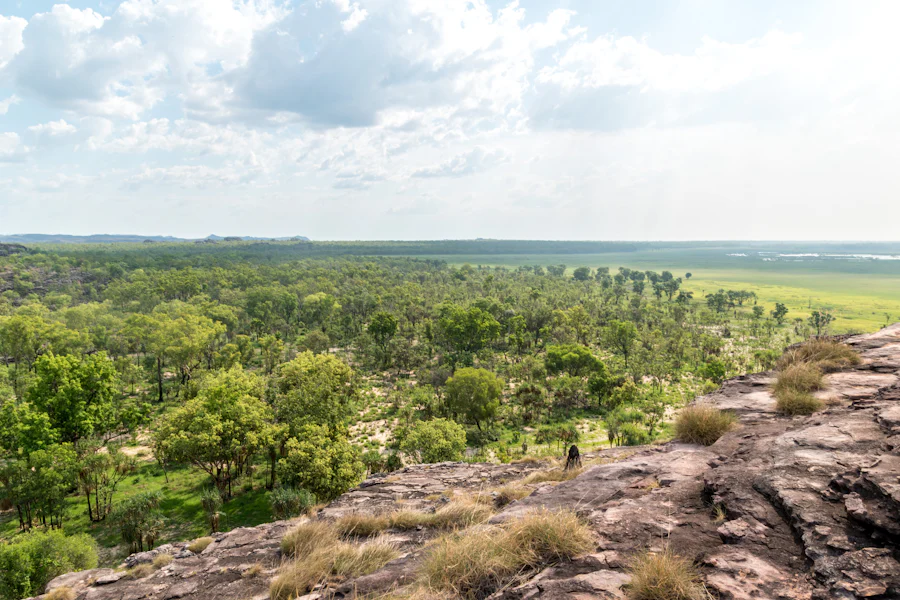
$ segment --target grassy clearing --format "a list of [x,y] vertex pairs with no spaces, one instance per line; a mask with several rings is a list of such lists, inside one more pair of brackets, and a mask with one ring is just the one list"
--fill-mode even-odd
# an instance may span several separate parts
[[469,598],[483,597],[525,573],[539,567],[570,559],[593,548],[593,538],[589,528],[570,512],[536,511],[504,526],[480,528],[441,537],[432,544],[421,566],[421,581],[429,589]]
[[660,553],[646,553],[637,557],[629,567],[631,581],[627,589],[627,595],[630,600],[706,600],[712,598],[706,589],[691,561],[675,554],[668,549]]
[[676,437],[682,441],[708,446],[714,443],[723,435],[735,427],[737,423],[737,419],[733,414],[725,412],[711,406],[693,405],[684,408],[680,413],[675,423]]

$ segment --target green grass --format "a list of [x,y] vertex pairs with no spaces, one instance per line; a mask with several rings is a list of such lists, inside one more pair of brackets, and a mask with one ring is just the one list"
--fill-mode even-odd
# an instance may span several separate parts
[[579,266],[608,267],[614,272],[621,266],[635,269],[668,270],[681,277],[687,272],[692,272],[692,278],[684,281],[684,288],[693,292],[697,301],[703,301],[703,294],[723,289],[744,289],[756,292],[760,303],[768,311],[774,308],[775,302],[783,302],[789,310],[788,320],[798,317],[807,318],[812,310],[830,309],[838,318],[832,328],[835,333],[854,331],[869,332],[883,327],[887,321],[900,321],[900,261],[869,261],[861,262],[834,260],[765,262],[755,257],[731,257],[727,255],[741,250],[732,248],[673,249],[619,253],[550,255],[433,255],[422,258],[442,259],[453,265],[471,264],[475,265],[517,267],[523,265],[565,264],[571,270]]
[[[134,473],[121,483],[114,498],[114,502],[139,492],[159,490],[164,494],[160,508],[165,518],[166,526],[158,544],[189,540],[208,534],[209,530],[200,501],[200,491],[209,484],[209,477],[198,469],[186,466],[169,468],[169,483],[156,463],[142,462]],[[73,495],[68,498],[68,509],[63,523],[66,534],[87,533],[93,536],[101,547],[101,564],[106,565],[116,564],[127,552],[127,548],[118,547],[121,542],[119,532],[113,523],[108,520],[93,524],[88,520],[85,508],[86,502],[82,496]],[[225,531],[238,527],[255,525],[273,520],[262,480],[262,473],[257,473],[253,491],[236,490],[236,496],[222,507],[223,515],[220,522],[220,530]],[[18,521],[14,510],[0,513],[0,539],[8,539],[18,533]]]

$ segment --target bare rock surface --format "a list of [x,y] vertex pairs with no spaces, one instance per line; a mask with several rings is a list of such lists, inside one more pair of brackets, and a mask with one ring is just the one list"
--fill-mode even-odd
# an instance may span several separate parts
[[[569,562],[548,567],[496,592],[491,599],[623,599],[629,579],[628,564],[638,552],[670,550],[695,560],[710,592],[720,599],[900,599],[900,334],[899,323],[878,332],[845,340],[862,354],[861,365],[827,376],[826,410],[808,417],[779,416],[770,389],[775,374],[767,373],[737,377],[696,402],[734,411],[739,416],[740,426],[708,448],[674,442],[654,447],[608,450],[590,456],[595,464],[570,481],[532,485],[532,494],[500,510],[491,520],[499,524],[540,508],[575,510],[596,532],[596,551]],[[179,543],[164,549],[177,559],[144,579],[132,580],[109,568],[65,575],[50,583],[47,590],[66,585],[82,600],[263,599],[282,559],[278,543],[294,522],[285,521],[218,534],[214,543],[194,557]],[[433,511],[449,495],[484,493],[547,466],[539,464],[487,465],[444,463],[412,466],[387,476],[374,476],[321,511],[319,518],[336,518],[351,512],[380,513],[402,507]],[[396,534],[405,554],[375,573],[314,592],[313,597],[377,594],[410,581],[431,536],[422,532]],[[153,555],[130,556],[129,565],[153,560]]]

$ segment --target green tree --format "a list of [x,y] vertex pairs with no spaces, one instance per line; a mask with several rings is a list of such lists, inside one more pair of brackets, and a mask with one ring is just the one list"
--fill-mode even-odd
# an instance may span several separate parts
[[491,372],[485,369],[468,367],[459,370],[447,381],[445,394],[447,406],[451,413],[461,415],[481,429],[481,422],[493,419],[499,407],[499,400],[502,389],[502,381]]
[[439,307],[438,326],[439,338],[444,346],[453,354],[455,361],[468,362],[473,354],[479,351],[498,337],[501,330],[501,325],[492,315],[474,306],[466,308],[453,304],[446,304]]
[[807,319],[807,323],[816,331],[816,336],[819,336],[826,332],[829,326],[835,318],[831,313],[824,311],[812,311],[811,316]]
[[155,433],[157,444],[169,459],[192,464],[207,472],[224,498],[230,498],[232,494],[232,482],[243,474],[253,455],[264,447],[270,409],[263,401],[264,382],[257,376],[235,367],[231,370],[218,373],[204,383],[197,396],[164,417]]
[[291,361],[280,366],[275,382],[277,394],[275,401],[275,411],[278,422],[289,425],[291,436],[296,436],[298,431],[305,425],[310,424],[328,425],[334,428],[342,427],[352,412],[357,400],[356,382],[352,369],[338,358],[331,355],[317,355],[310,352],[303,352]]
[[586,376],[599,370],[602,366],[602,362],[585,346],[574,344],[551,345],[547,349],[546,366],[549,373],[556,374],[563,372],[578,376]]
[[779,325],[782,325],[788,312],[789,312],[786,306],[782,303],[776,302],[775,309],[771,311],[771,315]]
[[586,281],[590,280],[591,276],[591,268],[584,266],[574,269],[573,274],[573,279],[577,281]]
[[78,480],[80,492],[84,494],[87,502],[88,516],[91,521],[98,522],[104,520],[113,508],[113,498],[118,486],[134,469],[134,460],[123,453],[115,446],[104,448],[98,441],[90,440],[78,444],[77,450],[80,456],[78,460]]
[[152,549],[162,530],[164,523],[159,507],[163,500],[162,492],[157,491],[139,492],[118,503],[109,518],[118,526],[123,541],[128,545],[131,552],[139,552]]
[[417,422],[406,434],[400,445],[400,450],[417,458],[417,462],[431,463],[460,460],[466,447],[466,439],[465,430],[458,424],[450,420],[440,418],[427,421]]
[[638,337],[638,333],[637,329],[633,323],[629,321],[623,321],[613,320],[606,329],[605,336],[606,344],[623,357],[625,368],[628,368],[629,357],[633,354],[634,344]]
[[90,535],[84,533],[68,536],[59,530],[42,532],[36,531],[14,537],[10,542],[0,544],[0,600],[15,600],[39,595],[50,580],[60,575],[70,572],[96,568],[98,564],[97,544]]
[[118,395],[118,376],[113,363],[103,352],[81,358],[74,356],[57,356],[51,352],[40,357],[35,363],[36,377],[28,392],[28,398],[34,407],[48,415],[53,428],[58,431],[61,440],[73,443],[82,438],[94,435],[102,435],[110,431],[115,422],[114,400]]
[[358,483],[365,472],[365,466],[360,459],[358,449],[349,442],[340,430],[336,430],[322,425],[305,425],[300,430],[297,437],[289,439],[285,448],[285,456],[278,462],[278,476],[283,485],[306,489],[322,500],[334,499]]

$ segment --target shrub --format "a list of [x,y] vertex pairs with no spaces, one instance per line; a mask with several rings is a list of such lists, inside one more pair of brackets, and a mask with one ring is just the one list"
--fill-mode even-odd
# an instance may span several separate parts
[[710,597],[698,574],[690,561],[667,550],[660,553],[646,553],[637,557],[630,566],[631,581],[627,589],[627,595],[630,600],[706,600]]
[[66,572],[95,568],[98,562],[96,543],[88,534],[80,534],[66,536],[62,531],[55,530],[47,532],[32,532],[18,536],[8,543],[0,543],[0,597],[4,600],[14,600],[37,595],[50,580]]
[[223,503],[221,495],[217,489],[213,488],[209,488],[202,491],[200,499],[202,508],[206,514],[207,519],[211,532],[216,533],[219,527],[220,513],[220,509]]
[[500,527],[492,527],[443,536],[434,542],[424,559],[421,569],[422,581],[432,589],[467,597],[484,597],[497,588],[510,582],[527,570],[569,559],[593,548],[591,531],[571,512],[538,511],[525,516],[518,520]]
[[74,590],[67,586],[61,586],[52,590],[45,596],[45,600],[75,600],[76,596],[77,596]]
[[288,531],[281,541],[281,549],[284,554],[298,559],[308,556],[319,545],[325,546],[335,544],[338,540],[335,530],[330,524],[322,521],[311,521],[301,524]]
[[708,446],[712,444],[727,432],[734,428],[736,424],[736,419],[734,415],[710,406],[694,405],[683,409],[677,418],[675,426],[677,438],[687,443],[694,443]]
[[131,552],[143,551],[146,545],[147,550],[152,549],[163,526],[162,514],[159,510],[159,506],[162,501],[162,494],[157,491],[140,493],[121,501],[112,513],[111,520],[118,525],[123,541],[129,544]]
[[359,482],[365,473],[365,466],[359,458],[358,450],[339,430],[319,425],[308,425],[301,427],[298,438],[290,438],[285,447],[285,456],[279,460],[277,468],[278,478],[287,485],[308,490],[320,499],[329,500],[336,498]]
[[825,372],[831,372],[848,366],[857,365],[860,361],[859,356],[852,348],[834,340],[819,340],[815,339],[805,343],[784,353],[777,363],[777,369],[784,370],[791,365],[804,363],[809,364],[816,364]]
[[776,409],[783,414],[791,416],[804,415],[810,415],[822,409],[825,404],[808,392],[788,390],[779,392],[777,396]]
[[191,553],[197,554],[202,553],[215,539],[211,537],[202,537],[193,541],[187,548]]
[[308,513],[311,508],[316,502],[316,497],[305,489],[297,489],[290,487],[278,487],[267,494],[272,512],[276,519],[287,519]]
[[460,460],[466,448],[466,433],[463,427],[450,420],[438,418],[430,421],[420,421],[411,428],[400,445],[400,450],[416,457],[418,462],[431,463]]

